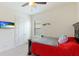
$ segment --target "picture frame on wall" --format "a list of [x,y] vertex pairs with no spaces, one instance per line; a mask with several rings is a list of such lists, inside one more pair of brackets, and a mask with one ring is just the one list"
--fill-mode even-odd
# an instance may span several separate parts
[[13,22],[4,21],[0,21],[0,29],[10,29],[15,28],[15,23]]

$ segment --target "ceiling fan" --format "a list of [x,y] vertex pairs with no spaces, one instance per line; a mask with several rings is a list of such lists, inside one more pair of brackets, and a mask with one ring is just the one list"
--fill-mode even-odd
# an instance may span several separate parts
[[28,5],[31,5],[32,7],[38,5],[36,4],[40,4],[43,5],[48,3],[46,2],[29,2],[25,3],[21,6],[24,7]]

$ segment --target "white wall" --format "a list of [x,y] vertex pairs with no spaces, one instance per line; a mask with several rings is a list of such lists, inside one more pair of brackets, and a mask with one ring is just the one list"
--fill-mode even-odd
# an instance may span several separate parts
[[[8,21],[15,22],[15,24],[16,24],[14,29],[0,29],[0,52],[2,52],[2,51],[10,49],[15,47],[24,43],[26,43],[30,36],[30,20],[29,16],[19,11],[21,9],[15,10],[16,9],[11,9],[12,8],[10,5],[8,6],[5,5],[5,3],[4,4],[5,6],[4,7],[1,3],[0,8],[0,21]],[[13,8],[15,7],[14,5]],[[11,8],[10,8],[10,7],[11,7]]]
[[[14,33],[15,29],[0,29],[0,51],[3,51],[9,48],[15,47],[14,46]],[[5,8],[1,6],[0,7],[0,21],[8,21],[15,22],[14,16],[11,12],[11,10],[7,9],[6,8],[8,7]]]
[[77,3],[66,3],[61,5],[60,5],[53,8],[50,8],[52,9],[47,12],[43,13],[42,13],[35,15],[33,19],[36,21],[41,23],[41,24],[45,23],[49,23],[48,22],[52,24],[48,26],[43,26],[39,32],[41,31],[41,34],[43,34],[54,37],[58,37],[60,35],[65,34],[69,36],[74,36],[74,29],[72,25],[78,21],[79,21],[79,19],[77,19]]
[[[77,2],[77,19],[79,19],[79,2]],[[78,20],[79,21],[79,20]]]

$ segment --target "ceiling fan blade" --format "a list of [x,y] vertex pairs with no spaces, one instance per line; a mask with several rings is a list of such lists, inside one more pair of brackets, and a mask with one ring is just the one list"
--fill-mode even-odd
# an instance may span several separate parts
[[[47,4],[47,2],[34,2],[34,3],[39,4]],[[29,5],[29,2],[25,3],[21,6],[24,7],[26,6]],[[33,3],[31,4],[34,5]]]
[[24,7],[30,4],[29,3],[29,2],[25,3],[21,6]]
[[34,3],[41,4],[46,4],[48,2],[36,2]]

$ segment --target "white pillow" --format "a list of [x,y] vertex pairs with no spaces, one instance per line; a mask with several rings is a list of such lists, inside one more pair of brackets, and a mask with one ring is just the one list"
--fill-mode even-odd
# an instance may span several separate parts
[[61,35],[58,40],[58,43],[61,44],[65,43],[69,40],[68,39],[67,35]]

